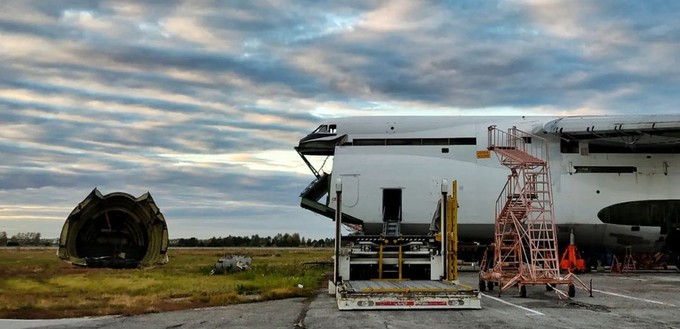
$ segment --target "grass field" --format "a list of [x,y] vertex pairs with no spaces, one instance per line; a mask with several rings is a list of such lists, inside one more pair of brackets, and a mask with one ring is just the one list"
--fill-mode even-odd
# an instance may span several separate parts
[[[310,295],[320,288],[324,273],[330,270],[311,266],[303,266],[304,262],[331,261],[332,250],[323,249],[282,249],[264,248],[242,249],[216,249],[170,249],[170,263],[155,268],[127,270],[93,269],[75,267],[58,259],[54,249],[0,249],[0,318],[53,318],[121,314],[126,315],[229,304]],[[243,272],[211,276],[209,273],[215,261],[226,253],[252,256],[252,269]]]

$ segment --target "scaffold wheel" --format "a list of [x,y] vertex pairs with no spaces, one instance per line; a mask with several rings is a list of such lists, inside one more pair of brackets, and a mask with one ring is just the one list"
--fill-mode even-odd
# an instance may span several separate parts
[[568,287],[568,296],[571,297],[575,297],[575,285],[573,284],[569,284]]

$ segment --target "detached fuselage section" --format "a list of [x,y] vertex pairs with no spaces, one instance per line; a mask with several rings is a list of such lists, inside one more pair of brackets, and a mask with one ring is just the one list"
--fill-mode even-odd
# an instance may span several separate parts
[[129,194],[118,192],[102,195],[96,187],[71,213],[64,224],[60,237],[58,256],[62,259],[77,265],[92,267],[131,268],[152,266],[167,263],[168,233],[166,221],[150,194],[146,193],[136,198]]
[[[459,218],[458,233],[461,240],[472,242],[489,242],[493,237],[496,199],[510,173],[488,149],[488,127],[493,125],[504,130],[514,127],[547,138],[556,222],[560,241],[566,243],[572,228],[580,246],[610,248],[633,246],[638,251],[677,248],[680,214],[680,116],[671,115],[643,116],[545,117],[414,117],[354,117],[329,120],[300,141],[296,149],[316,178],[301,194],[301,207],[332,218],[336,206],[334,181],[341,177],[343,186],[343,222],[358,234],[377,235],[385,233],[386,221],[399,221],[401,235],[427,235],[431,230],[437,207],[439,186],[443,179],[458,181]],[[310,157],[332,157],[332,172],[321,172],[313,166]]]

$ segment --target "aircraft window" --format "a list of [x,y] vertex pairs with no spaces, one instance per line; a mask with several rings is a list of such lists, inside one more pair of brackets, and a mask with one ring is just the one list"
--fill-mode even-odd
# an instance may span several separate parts
[[476,145],[476,138],[472,137],[464,137],[462,138],[428,138],[422,139],[414,138],[398,139],[394,138],[390,139],[354,139],[353,144],[357,146],[370,145],[441,145]]
[[422,145],[422,140],[420,139],[386,139],[386,145]]
[[579,142],[577,141],[570,141],[562,139],[560,145],[560,149],[561,153],[572,154],[580,153],[579,152]]
[[633,173],[637,172],[637,167],[631,166],[574,166],[575,173],[609,173]]
[[[649,153],[656,154],[676,154],[680,153],[680,145],[676,144],[668,144],[664,145],[658,144],[638,144],[634,146],[627,146],[621,143],[611,144],[603,144],[600,142],[592,141],[588,143],[588,150],[590,154],[597,153],[629,154]],[[579,154],[579,141],[575,140],[566,140],[562,139],[560,145],[560,151],[564,154]]]
[[449,144],[449,140],[445,138],[440,138],[436,139],[435,138],[431,139],[423,139],[422,141],[422,145],[447,145]]
[[467,137],[465,138],[450,138],[449,140],[449,144],[452,145],[476,145],[476,138],[472,137],[471,138]]
[[380,145],[385,145],[385,139],[356,139],[353,141],[353,145],[357,146],[361,146]]

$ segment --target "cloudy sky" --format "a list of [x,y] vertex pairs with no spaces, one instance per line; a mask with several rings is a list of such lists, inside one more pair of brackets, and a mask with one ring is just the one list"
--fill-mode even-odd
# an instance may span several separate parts
[[332,236],[332,222],[299,208],[298,193],[314,178],[291,148],[325,118],[350,115],[425,114],[468,115],[677,113],[680,108],[680,1],[550,1],[546,0],[470,1],[289,1],[174,1],[170,0],[144,1],[5,1],[0,1],[0,232],[40,231],[45,237],[57,237],[66,215],[96,186],[104,193],[124,191],[136,196],[150,190],[169,223],[171,237],[202,237],[297,232],[313,238]]

